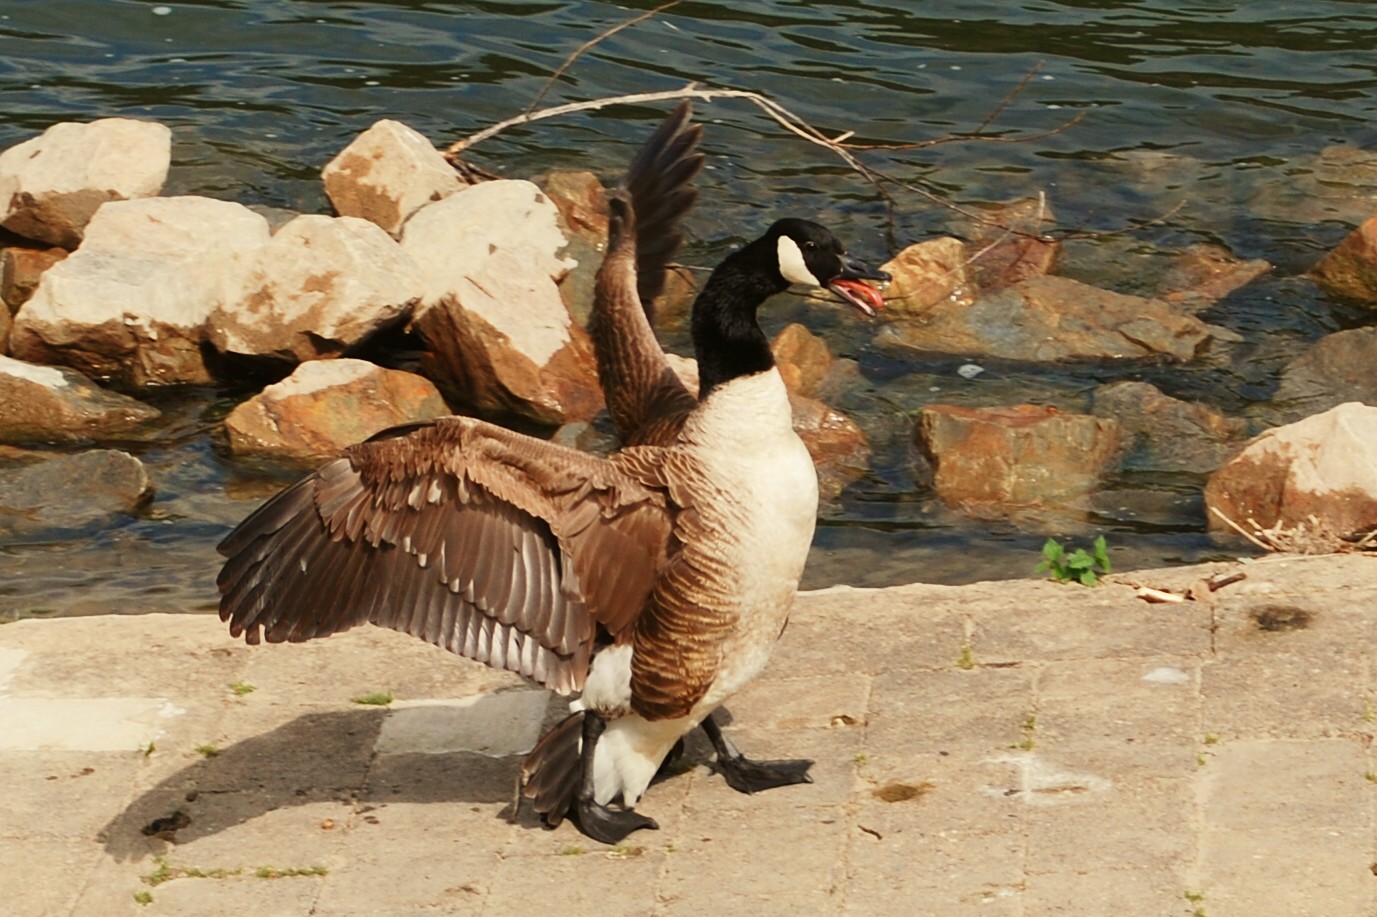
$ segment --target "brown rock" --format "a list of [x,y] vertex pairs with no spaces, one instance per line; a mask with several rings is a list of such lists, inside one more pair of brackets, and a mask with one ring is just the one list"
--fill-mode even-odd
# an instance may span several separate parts
[[876,342],[935,352],[1042,362],[1079,359],[1146,359],[1162,356],[1175,361],[1190,361],[1214,338],[1229,338],[1231,333],[1204,323],[1165,302],[1100,289],[1066,278],[1044,275],[979,298],[972,306],[945,300],[921,320],[889,323],[880,330]]
[[1311,274],[1317,282],[1331,293],[1370,304],[1377,304],[1377,215],[1359,226],[1315,266]]
[[771,346],[780,373],[789,391],[812,398],[833,364],[833,358],[826,342],[799,323],[792,323],[784,328],[777,336]]
[[1123,466],[1132,470],[1212,472],[1240,449],[1246,426],[1243,420],[1227,418],[1222,412],[1203,404],[1187,402],[1169,397],[1147,382],[1124,381],[1099,387],[1094,393],[1092,413],[1117,420],[1128,441]]
[[867,438],[857,424],[843,413],[815,399],[791,391],[790,403],[793,414],[793,428],[809,451],[818,472],[820,499],[831,499],[841,492],[846,485],[862,476],[868,468],[871,451]]
[[1219,513],[1243,527],[1314,526],[1313,516],[1320,526],[1344,536],[1377,528],[1377,407],[1348,403],[1289,425],[1269,430],[1252,440],[1240,454],[1213,474],[1205,490],[1209,530],[1220,531],[1230,528]]
[[44,272],[67,256],[67,250],[58,247],[34,248],[14,246],[4,249],[0,256],[0,298],[12,314],[33,295]]
[[335,456],[343,447],[366,439],[382,430],[405,423],[427,420],[448,414],[448,409],[432,383],[415,374],[381,368],[360,359],[303,362],[292,375],[236,407],[224,421],[232,450],[237,454],[267,454],[310,463]]
[[538,184],[555,205],[567,232],[580,235],[599,247],[606,242],[608,216],[605,187],[593,172],[556,170],[548,173],[539,180]]
[[1337,332],[1321,339],[1283,368],[1279,385],[1272,402],[1287,420],[1296,421],[1348,402],[1358,402],[1377,405],[1377,327],[1365,327]]
[[956,238],[942,237],[910,245],[882,267],[895,278],[884,294],[887,316],[922,316],[948,302],[967,306],[974,301],[977,291],[974,283],[967,274],[967,256],[965,246]]
[[339,215],[367,219],[395,237],[399,237],[404,223],[419,208],[460,190],[465,185],[454,169],[423,135],[401,122],[385,119],[377,122],[337,155],[324,169],[322,175],[327,194]]
[[964,257],[970,260],[968,271],[973,283],[986,292],[991,292],[1007,286],[1050,273],[1060,253],[1061,243],[1042,235],[1055,224],[1055,218],[1044,196],[1009,203],[980,213],[988,222],[970,221],[962,224],[960,232],[967,240]]
[[936,404],[922,410],[915,442],[931,466],[934,487],[942,501],[950,506],[980,511],[1026,508],[1049,503],[1065,503],[1088,494],[1115,466],[1120,447],[1119,426],[1113,419],[1064,414],[1049,408],[1030,405],[989,408],[972,408]]
[[1179,253],[1173,266],[1157,289],[1156,296],[1170,303],[1182,303],[1193,309],[1203,309],[1272,269],[1271,263],[1261,259],[1241,261],[1221,246],[1204,243],[1191,246]]
[[151,496],[152,490],[146,470],[139,460],[125,452],[103,449],[62,456],[0,472],[0,535],[29,534],[44,530],[75,528],[93,524],[119,513],[132,513]]
[[77,246],[92,215],[106,201],[153,196],[160,192],[170,167],[171,133],[166,126],[149,121],[110,117],[89,123],[59,123],[38,136],[0,153],[0,224],[19,235],[71,249]]
[[71,442],[133,435],[161,415],[159,411],[134,399],[102,389],[76,371],[36,365],[0,356],[0,442]]

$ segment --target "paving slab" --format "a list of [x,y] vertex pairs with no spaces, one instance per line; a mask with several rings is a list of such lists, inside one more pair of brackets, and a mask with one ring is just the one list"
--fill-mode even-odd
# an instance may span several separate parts
[[[607,848],[564,824],[552,832],[512,799],[522,751],[566,708],[528,685],[390,631],[366,628],[299,646],[248,647],[232,641],[214,616],[192,613],[26,620],[0,627],[0,765],[9,799],[0,812],[0,911],[17,915],[524,915],[549,910],[632,915],[1087,915],[1197,917],[1377,914],[1377,684],[1377,558],[1352,556],[1278,558],[1119,574],[1094,589],[1024,581],[866,590],[841,587],[802,595],[769,670],[729,705],[729,735],[748,755],[814,758],[814,783],[743,796],[712,771],[710,746],[695,735],[672,773],[653,784],[639,808],[661,825]],[[1179,592],[1220,571],[1246,574],[1207,600],[1152,606],[1134,595],[1139,584]]]

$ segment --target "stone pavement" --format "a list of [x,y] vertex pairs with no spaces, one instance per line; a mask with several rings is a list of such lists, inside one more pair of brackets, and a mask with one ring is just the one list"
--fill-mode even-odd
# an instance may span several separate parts
[[[706,743],[692,744],[680,772],[654,785],[639,808],[662,825],[609,849],[565,826],[542,831],[527,814],[507,820],[520,753],[561,710],[541,692],[403,636],[370,628],[305,645],[251,648],[232,642],[214,617],[157,615],[26,621],[0,627],[0,771],[8,800],[0,813],[0,913],[16,915],[350,915],[591,913],[601,915],[1240,915],[1377,915],[1377,763],[1374,759],[1377,559],[1350,554],[1126,574],[1097,589],[1024,581],[804,594],[766,676],[732,704],[730,734],[749,755],[814,757],[816,783],[742,797],[709,770]],[[1154,606],[1134,597],[1133,582],[1182,591],[1205,572],[1238,569],[1248,577],[1203,601]],[[378,692],[394,696],[390,707],[355,702]]]

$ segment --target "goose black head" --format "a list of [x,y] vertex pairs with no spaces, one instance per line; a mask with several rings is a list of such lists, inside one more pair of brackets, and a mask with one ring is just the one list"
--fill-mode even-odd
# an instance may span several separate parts
[[817,223],[795,218],[786,218],[773,223],[763,240],[772,241],[779,273],[789,284],[802,287],[826,289],[839,299],[850,304],[867,316],[872,316],[885,303],[880,292],[866,281],[886,283],[892,279],[890,275],[847,255],[842,244],[833,233]]

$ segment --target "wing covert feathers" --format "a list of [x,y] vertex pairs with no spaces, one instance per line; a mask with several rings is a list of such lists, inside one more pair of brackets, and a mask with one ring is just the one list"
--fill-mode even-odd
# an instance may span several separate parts
[[565,694],[581,689],[598,624],[620,639],[627,639],[665,562],[671,520],[663,489],[643,483],[646,453],[603,459],[510,432],[471,418],[445,418],[406,436],[360,444],[264,504],[227,537],[219,548],[229,558],[219,577],[221,618],[250,643],[301,641],[372,623],[409,633],[457,654],[518,673]]

